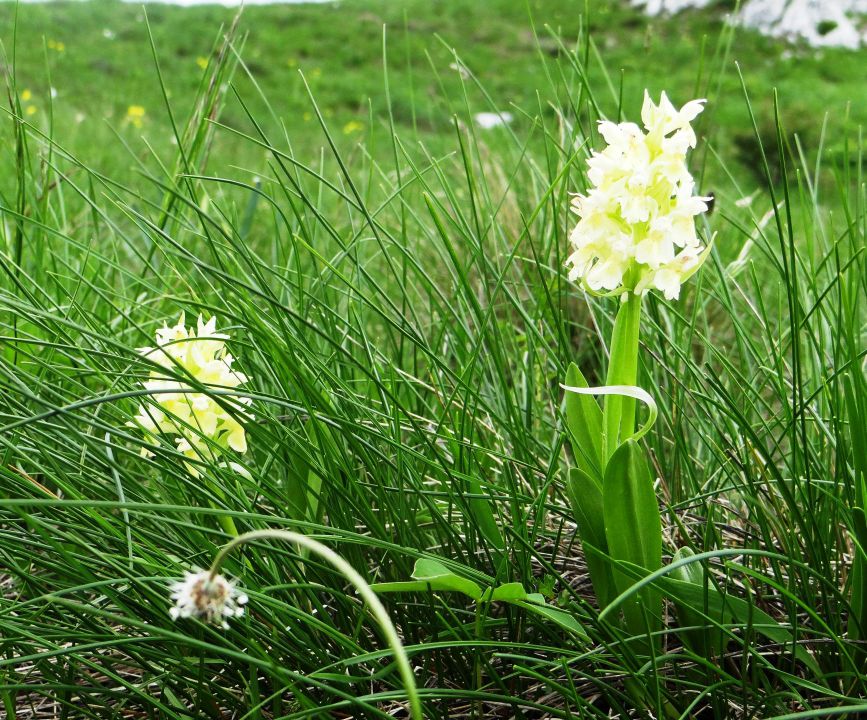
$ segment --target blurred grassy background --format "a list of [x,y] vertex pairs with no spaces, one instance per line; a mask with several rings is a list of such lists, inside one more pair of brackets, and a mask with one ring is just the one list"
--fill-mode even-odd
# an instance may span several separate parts
[[[762,184],[756,141],[746,108],[736,63],[756,95],[752,98],[766,147],[774,144],[773,99],[766,89],[777,88],[784,127],[799,138],[809,155],[819,146],[821,125],[828,115],[827,154],[832,160],[857,125],[867,123],[867,105],[849,102],[862,95],[867,51],[820,50],[794,46],[745,30],[725,31],[726,4],[670,18],[649,19],[620,1],[566,2],[559,0],[447,0],[350,0],[334,4],[250,6],[240,21],[247,38],[241,56],[261,89],[261,97],[242,71],[235,76],[235,90],[269,133],[283,132],[297,155],[312,161],[324,143],[304,79],[333,135],[348,150],[364,139],[367,153],[391,152],[384,139],[388,109],[383,90],[383,26],[387,27],[391,110],[397,127],[413,129],[432,152],[452,148],[455,113],[468,122],[470,113],[492,110],[491,105],[456,69],[453,47],[498,110],[513,112],[517,131],[540,113],[554,113],[538,89],[558,82],[558,57],[564,54],[555,33],[569,42],[589,26],[599,57],[590,59],[588,80],[597,96],[611,99],[601,112],[616,116],[620,96],[625,116],[636,117],[643,89],[667,90],[677,104],[704,93],[716,98],[701,122],[712,152],[726,157],[726,170],[708,162],[706,185],[720,183],[729,172],[746,195]],[[157,152],[170,152],[171,130],[148,43],[149,23],[175,116],[183,122],[203,77],[220,27],[230,24],[237,10],[216,6],[184,8],[158,4],[145,6],[99,0],[20,5],[0,3],[0,34],[8,61],[15,55],[17,92],[27,118],[93,167],[116,173],[133,164],[121,143],[145,153],[141,137]],[[214,141],[222,173],[232,164],[255,172],[264,163],[250,143],[221,132]],[[245,133],[251,129],[240,103],[232,98],[220,121]],[[494,145],[501,130],[488,131],[486,141]],[[471,107],[466,107],[463,85],[468,85]]]

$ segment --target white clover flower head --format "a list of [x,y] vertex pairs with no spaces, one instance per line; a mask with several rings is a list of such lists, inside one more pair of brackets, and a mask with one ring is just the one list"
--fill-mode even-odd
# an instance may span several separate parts
[[709,198],[693,195],[694,182],[686,163],[687,152],[696,146],[697,139],[690,123],[702,112],[704,100],[693,100],[678,110],[663,92],[658,106],[646,91],[641,115],[644,129],[633,123],[600,122],[599,131],[608,146],[600,152],[593,152],[588,161],[588,178],[592,186],[588,193],[574,197],[571,208],[580,218],[569,237],[573,250],[567,261],[570,280],[579,280],[592,292],[608,291],[617,294],[658,289],[670,300],[678,297],[682,283],[700,267],[707,254],[695,230],[695,217],[706,211]]
[[[140,405],[136,418],[127,425],[144,430],[151,441],[157,442],[160,434],[175,436],[177,450],[192,460],[213,459],[213,448],[230,449],[243,454],[247,449],[245,430],[239,419],[252,420],[253,414],[243,408],[251,405],[252,399],[245,397],[223,398],[222,404],[206,393],[195,390],[189,383],[179,379],[187,376],[204,386],[223,390],[236,388],[248,381],[247,376],[233,369],[234,358],[226,350],[225,343],[230,336],[216,332],[216,318],[212,317],[206,322],[199,316],[196,329],[187,329],[183,312],[177,324],[171,327],[165,325],[156,332],[156,347],[139,348],[139,353],[167,371],[153,370],[143,384],[144,388],[153,392],[150,403]],[[186,463],[191,474],[198,477],[198,472],[193,464]],[[229,403],[242,406],[231,412],[225,406]],[[144,455],[151,454],[143,448]]]
[[210,571],[186,572],[184,580],[174,583],[171,587],[171,595],[174,605],[169,612],[173,619],[198,617],[212,623],[219,623],[223,628],[228,629],[227,619],[243,616],[244,606],[248,601],[247,595],[239,591],[231,581],[219,574],[211,575]]

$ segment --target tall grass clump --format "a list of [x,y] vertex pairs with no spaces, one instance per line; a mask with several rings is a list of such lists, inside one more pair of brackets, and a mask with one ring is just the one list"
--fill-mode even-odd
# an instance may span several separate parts
[[[779,118],[757,116],[751,102],[773,88],[746,86],[737,102],[757,138],[763,190],[741,187],[715,150],[713,112],[696,121],[699,146],[689,166],[703,196],[713,190],[713,211],[698,218],[699,236],[715,240],[706,261],[674,301],[654,292],[643,298],[632,377],[608,379],[620,298],[596,297],[567,276],[571,196],[590,187],[585,159],[602,145],[597,121],[637,118],[641,99],[620,94],[591,36],[542,38],[560,50],[538,57],[547,80],[534,106],[510,108],[517,122],[484,134],[471,121],[476,110],[502,111],[454,50],[454,68],[426,68],[444,115],[441,143],[395,122],[389,91],[390,41],[383,36],[383,94],[370,104],[371,129],[360,143],[337,134],[310,91],[309,104],[322,152],[302,155],[245,63],[242,21],[222,30],[188,115],[176,110],[159,46],[149,48],[175,144],[118,136],[117,154],[138,173],[128,181],[66,149],[61,131],[22,114],[14,62],[7,63],[0,178],[0,697],[7,717],[30,717],[36,708],[61,717],[386,717],[645,718],[825,717],[866,711],[867,567],[864,328],[867,213],[859,128],[831,156],[789,134]],[[567,387],[607,385],[643,388],[659,415],[640,439],[616,434],[640,468],[641,510],[658,522],[654,568],[587,538],[570,472],[580,462]],[[226,344],[190,365],[175,335],[156,356],[154,338],[182,316],[217,324],[195,335]],[[728,33],[696,85],[713,109],[721,75],[740,71],[727,60]],[[172,588],[187,571],[206,573],[190,606],[170,617]],[[233,167],[220,161],[221,142],[244,143],[257,166]],[[213,593],[242,587],[247,599],[224,614]],[[602,393],[600,414],[633,401]],[[451,71],[460,75],[457,95],[435,79]],[[599,597],[598,572],[617,578],[609,594]],[[227,439],[231,422],[242,426],[246,447]],[[764,145],[758,127],[771,122],[776,142]]]

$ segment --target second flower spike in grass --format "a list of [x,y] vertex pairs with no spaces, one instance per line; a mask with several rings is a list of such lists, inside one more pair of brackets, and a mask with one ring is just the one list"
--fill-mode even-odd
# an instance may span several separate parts
[[[243,454],[247,449],[245,430],[239,419],[249,419],[253,416],[244,408],[253,402],[247,397],[220,397],[221,402],[213,395],[202,391],[194,385],[221,391],[232,390],[247,382],[248,378],[233,368],[234,359],[225,346],[228,335],[217,332],[215,316],[205,323],[200,315],[195,329],[187,328],[183,313],[176,325],[164,327],[156,331],[156,347],[139,348],[139,352],[147,359],[161,367],[152,371],[142,385],[153,394],[151,403],[142,404],[131,426],[143,429],[154,442],[161,435],[176,436],[177,450],[193,460],[213,459],[216,451],[230,449]],[[199,472],[191,465],[187,465],[194,476]],[[234,411],[228,408],[232,405],[243,406]]]
[[599,130],[608,146],[600,152],[594,152],[588,162],[588,178],[593,186],[587,194],[575,197],[572,208],[581,219],[570,235],[573,252],[567,262],[572,280],[580,279],[590,291],[631,292],[641,293],[652,288],[660,290],[670,299],[678,298],[681,284],[703,263],[707,250],[702,245],[695,228],[695,217],[707,210],[707,198],[694,195],[695,184],[686,162],[687,154],[696,144],[696,135],[690,124],[703,110],[703,100],[693,100],[677,110],[663,92],[658,106],[646,91],[641,115],[644,129],[633,123],[600,122]]

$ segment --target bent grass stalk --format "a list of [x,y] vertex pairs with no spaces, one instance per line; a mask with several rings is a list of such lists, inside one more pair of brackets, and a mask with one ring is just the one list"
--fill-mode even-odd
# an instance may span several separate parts
[[415,720],[423,720],[422,705],[418,694],[414,676],[408,657],[396,630],[385,608],[362,576],[343,558],[325,545],[304,535],[290,531],[269,529],[249,532],[234,538],[220,549],[211,566],[209,576],[211,580],[215,578],[227,556],[238,546],[259,540],[283,540],[300,546],[330,563],[353,584],[361,597],[368,605],[374,617],[380,626],[393,652],[406,692],[410,708],[410,716]]

